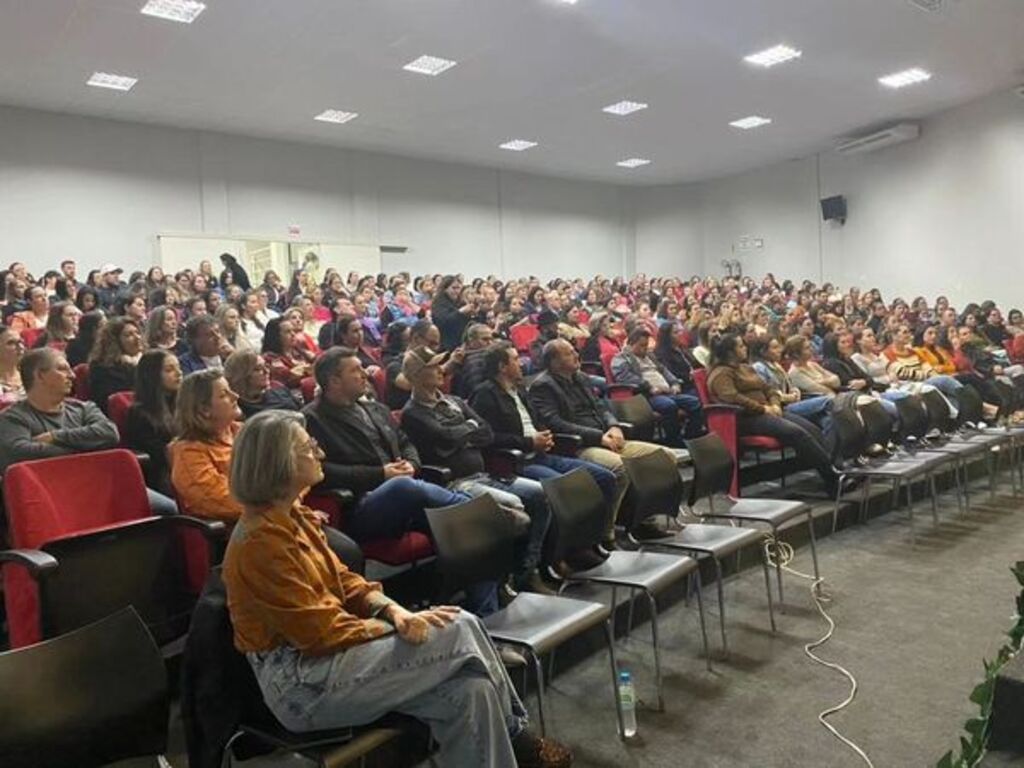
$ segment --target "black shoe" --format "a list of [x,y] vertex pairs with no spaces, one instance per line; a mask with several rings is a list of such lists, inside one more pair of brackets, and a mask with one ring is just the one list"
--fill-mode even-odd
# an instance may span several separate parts
[[535,569],[528,574],[517,579],[516,588],[520,591],[550,596],[554,596],[558,593],[549,587],[547,583],[543,580],[538,571]]
[[641,522],[632,528],[631,533],[633,537],[639,540],[648,540],[664,538],[671,536],[671,534],[659,526],[652,519],[648,519]]
[[501,608],[507,607],[519,594],[507,583],[505,583],[498,587],[497,594],[498,603]]
[[595,551],[591,550],[583,550],[566,556],[566,563],[572,571],[585,571],[600,566],[607,558],[602,556]]

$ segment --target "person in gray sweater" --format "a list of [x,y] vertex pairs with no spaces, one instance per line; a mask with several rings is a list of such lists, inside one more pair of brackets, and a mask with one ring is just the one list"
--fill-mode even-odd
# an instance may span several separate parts
[[116,447],[119,439],[116,427],[94,403],[68,399],[74,380],[74,373],[64,355],[50,347],[27,352],[18,365],[26,393],[26,398],[6,409],[0,416],[0,473],[12,464],[22,461],[47,458]]

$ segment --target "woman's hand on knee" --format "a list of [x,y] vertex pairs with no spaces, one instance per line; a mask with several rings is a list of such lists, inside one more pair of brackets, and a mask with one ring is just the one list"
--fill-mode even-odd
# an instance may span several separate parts
[[413,644],[422,644],[428,639],[431,626],[441,628],[450,623],[459,615],[460,609],[452,606],[440,606],[424,611],[413,613],[396,606],[391,610],[391,620],[399,636],[404,640]]

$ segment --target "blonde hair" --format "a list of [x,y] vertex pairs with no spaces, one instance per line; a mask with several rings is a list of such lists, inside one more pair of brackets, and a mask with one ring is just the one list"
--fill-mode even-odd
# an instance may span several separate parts
[[252,507],[266,506],[276,502],[286,501],[292,492],[297,472],[296,460],[297,454],[295,443],[298,431],[304,427],[304,419],[299,413],[274,410],[269,410],[257,414],[247,421],[235,439],[231,459],[229,481],[231,493],[242,504]]
[[250,387],[249,379],[260,359],[260,355],[250,349],[240,349],[230,354],[224,363],[223,373],[228,382],[231,389],[245,399],[248,399]]

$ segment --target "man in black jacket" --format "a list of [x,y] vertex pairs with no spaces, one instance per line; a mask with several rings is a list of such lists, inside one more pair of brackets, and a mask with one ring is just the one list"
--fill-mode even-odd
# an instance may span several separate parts
[[366,398],[368,377],[355,352],[345,347],[331,347],[317,361],[314,372],[321,395],[304,409],[308,430],[326,454],[324,487],[348,489],[356,496],[356,506],[345,517],[345,530],[358,541],[400,537],[410,530],[429,532],[424,509],[458,504],[470,497],[414,478],[421,464],[417,450],[403,431],[393,424],[387,406]]
[[444,394],[440,389],[443,379],[442,365],[447,355],[439,355],[426,347],[405,353],[402,375],[412,386],[412,397],[403,409],[402,425],[427,462],[448,467],[454,475],[453,489],[475,496],[486,494],[492,496],[517,524],[527,528],[526,543],[518,557],[515,583],[518,588],[553,595],[538,574],[544,540],[551,514],[541,483],[524,477],[515,477],[507,483],[487,475],[481,449],[494,444],[494,434],[489,424],[460,398]]
[[[538,418],[539,425],[556,433],[574,434],[581,438],[583,448],[578,455],[583,460],[596,463],[613,472],[618,482],[618,491],[615,502],[613,520],[618,518],[619,509],[628,488],[629,482],[622,459],[643,456],[655,451],[668,449],[651,443],[626,439],[616,419],[605,402],[596,397],[588,379],[579,369],[579,357],[573,345],[561,338],[546,343],[541,359],[545,370],[532,384],[529,391],[529,401]],[[614,547],[614,533],[610,530],[606,544]],[[669,455],[675,460],[675,454],[668,450]],[[649,533],[641,529],[640,534]]]
[[519,450],[531,456],[523,468],[523,475],[538,481],[559,476],[580,468],[588,472],[596,482],[610,504],[614,501],[616,490],[616,478],[612,472],[596,463],[552,454],[554,435],[550,430],[537,427],[538,419],[529,406],[526,391],[522,388],[523,372],[518,353],[511,342],[499,342],[487,350],[485,358],[485,374],[488,379],[475,390],[470,404],[490,425],[494,434],[494,447]]

